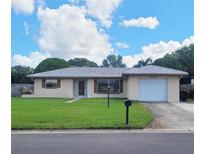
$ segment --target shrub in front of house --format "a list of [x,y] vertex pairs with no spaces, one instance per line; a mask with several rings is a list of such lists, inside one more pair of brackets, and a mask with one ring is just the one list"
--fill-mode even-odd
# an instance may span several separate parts
[[180,93],[180,101],[184,102],[185,101],[188,99],[189,95],[190,94],[186,91],[181,90]]

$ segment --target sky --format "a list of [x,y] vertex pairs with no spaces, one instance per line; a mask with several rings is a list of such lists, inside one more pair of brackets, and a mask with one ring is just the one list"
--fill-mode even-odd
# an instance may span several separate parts
[[12,53],[12,65],[23,65],[32,67],[36,67],[44,58],[55,57],[62,58],[66,60],[77,57],[86,58],[100,65],[103,59],[110,54],[122,55],[124,63],[130,68],[141,59],[151,58],[154,60],[183,47],[194,43],[194,25],[193,0],[173,0],[169,1],[161,0],[105,0],[101,1],[97,0],[12,0],[12,27],[11,45]]

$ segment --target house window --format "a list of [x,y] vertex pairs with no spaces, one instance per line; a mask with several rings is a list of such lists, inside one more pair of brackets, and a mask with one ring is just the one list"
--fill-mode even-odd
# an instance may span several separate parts
[[109,92],[112,93],[120,93],[120,80],[118,79],[98,79],[97,82],[97,92],[100,93],[107,93],[108,88],[107,88],[109,84],[110,87]]
[[107,92],[108,80],[104,79],[98,79],[97,82],[97,92],[102,93],[106,93]]
[[60,88],[60,79],[47,79],[42,81],[42,86],[43,88],[52,89]]

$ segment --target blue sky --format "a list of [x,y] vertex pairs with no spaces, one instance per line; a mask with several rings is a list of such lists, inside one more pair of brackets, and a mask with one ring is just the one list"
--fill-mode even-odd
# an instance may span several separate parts
[[[187,45],[193,43],[194,28],[193,0],[174,0],[170,1],[158,0],[105,0],[106,5],[94,0],[74,0],[70,1],[66,0],[40,0],[38,1],[30,0],[30,2],[22,4],[20,1],[16,0],[12,5],[12,65],[20,64],[34,67],[42,60],[47,57],[58,57],[67,60],[76,57],[84,57],[94,61],[100,64],[103,58],[105,58],[108,54],[113,53],[122,55],[125,63],[130,67],[138,61],[140,57],[147,58],[149,57],[153,59],[159,58],[172,51]],[[76,25],[74,27],[72,23]],[[52,26],[59,25],[56,27]]]

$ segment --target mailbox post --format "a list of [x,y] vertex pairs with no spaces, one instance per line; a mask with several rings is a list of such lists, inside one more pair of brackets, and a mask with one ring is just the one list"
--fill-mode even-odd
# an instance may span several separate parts
[[124,104],[126,108],[126,127],[128,127],[129,121],[129,106],[133,105],[132,104],[132,101],[130,100],[124,100]]
[[108,96],[108,102],[107,105],[109,109],[109,100],[110,102],[109,97],[109,92],[110,86],[108,84],[107,88]]

